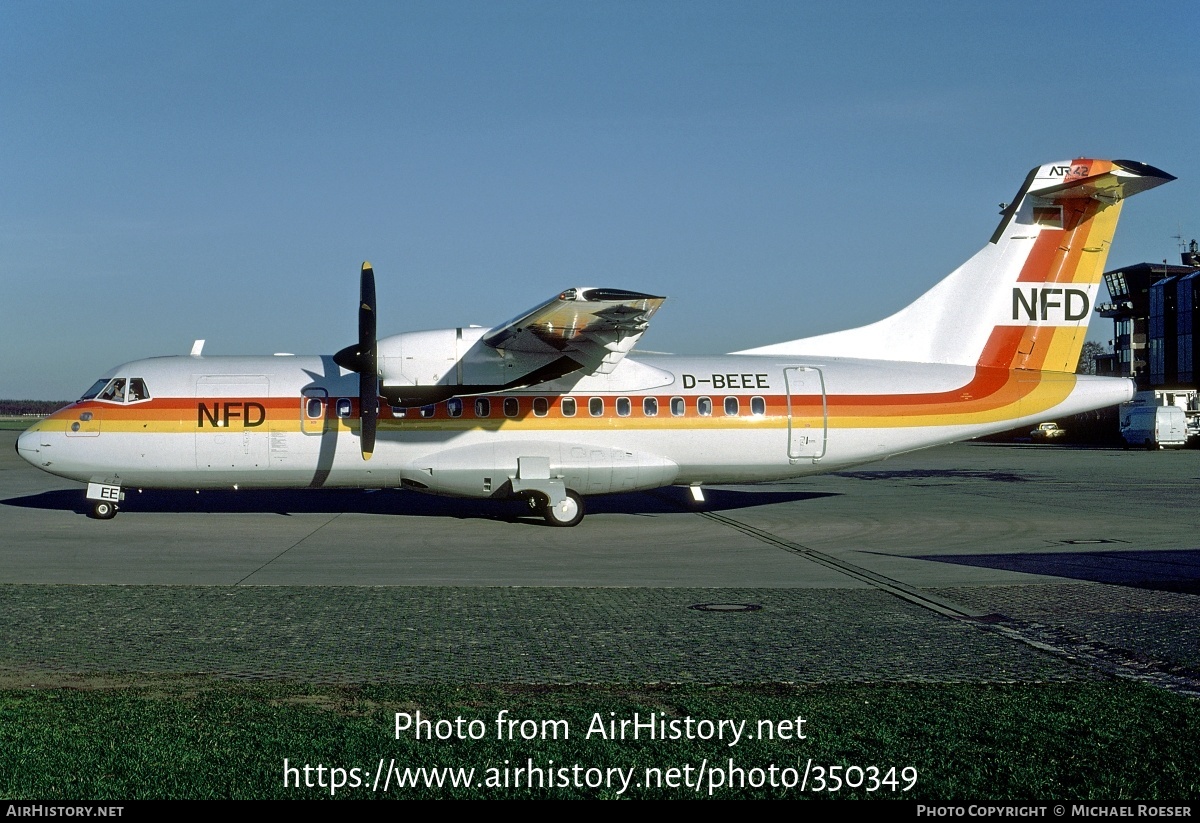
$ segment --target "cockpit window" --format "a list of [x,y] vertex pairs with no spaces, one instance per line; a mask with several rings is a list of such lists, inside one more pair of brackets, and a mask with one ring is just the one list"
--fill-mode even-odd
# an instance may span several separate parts
[[130,378],[128,389],[127,401],[131,403],[149,399],[150,396],[143,379],[139,378]]
[[100,392],[110,381],[102,378],[94,383],[79,399],[81,400],[87,400],[95,398]]
[[113,378],[108,384],[98,395],[96,399],[114,402],[123,403],[125,399],[126,378]]
[[94,399],[117,403],[132,403],[150,399],[150,395],[143,379],[118,377],[107,380],[97,381],[79,400],[85,400]]

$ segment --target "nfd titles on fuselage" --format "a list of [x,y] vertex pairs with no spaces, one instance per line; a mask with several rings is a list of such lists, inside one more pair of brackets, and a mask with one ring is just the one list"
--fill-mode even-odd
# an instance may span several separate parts
[[266,410],[262,404],[251,401],[232,401],[226,402],[214,401],[211,410],[204,401],[197,404],[197,428],[203,428],[206,424],[213,427],[229,427],[231,419],[240,421],[242,428],[254,428],[263,424],[266,419]]

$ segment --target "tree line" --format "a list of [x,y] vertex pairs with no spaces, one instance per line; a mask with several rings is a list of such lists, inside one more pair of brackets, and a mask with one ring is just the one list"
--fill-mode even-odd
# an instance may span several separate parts
[[47,415],[67,405],[71,402],[66,400],[56,401],[34,400],[23,399],[25,400],[0,400],[0,416]]

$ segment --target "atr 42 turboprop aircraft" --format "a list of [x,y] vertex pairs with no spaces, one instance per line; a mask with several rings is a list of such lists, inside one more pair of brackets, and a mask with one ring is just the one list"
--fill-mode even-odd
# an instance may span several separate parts
[[609,288],[573,288],[503,325],[413,332],[377,339],[374,276],[368,263],[362,269],[358,343],[330,356],[205,357],[199,340],[191,355],[137,360],[112,369],[80,399],[22,433],[16,447],[22,458],[47,472],[87,483],[93,517],[112,518],[129,487],[208,489],[327,487],[393,488],[475,498],[524,497],[553,525],[572,526],[584,517],[583,496],[683,484],[701,501],[703,484],[741,484],[814,474],[1124,402],[1134,395],[1132,381],[1073,374],[1124,198],[1175,178],[1139,162],[1078,159],[1032,169],[986,247],[909,306],[872,325],[713,357],[628,356],[665,298]]

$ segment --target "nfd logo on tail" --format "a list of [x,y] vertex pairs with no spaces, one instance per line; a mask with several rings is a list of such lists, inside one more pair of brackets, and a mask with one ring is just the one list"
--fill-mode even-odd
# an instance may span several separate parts
[[1091,307],[1091,298],[1086,290],[1073,288],[1030,287],[1026,289],[1014,286],[1011,320],[1061,324],[1077,322],[1088,318]]
[[84,482],[94,517],[113,517],[128,487],[195,488],[403,487],[436,495],[523,498],[552,525],[574,525],[583,518],[585,496],[682,484],[701,500],[703,484],[759,482],[811,474],[1124,402],[1134,393],[1131,381],[1073,374],[1124,199],[1174,178],[1138,161],[1080,159],[1041,166],[1030,172],[991,238],[978,253],[907,307],[871,325],[707,358],[632,353],[664,297],[612,288],[571,288],[501,325],[412,332],[377,338],[374,272],[368,263],[361,271],[358,339],[335,354],[304,357],[204,357],[198,345],[191,355],[133,361],[111,370],[82,398],[23,432],[16,447],[24,460],[51,473]]

